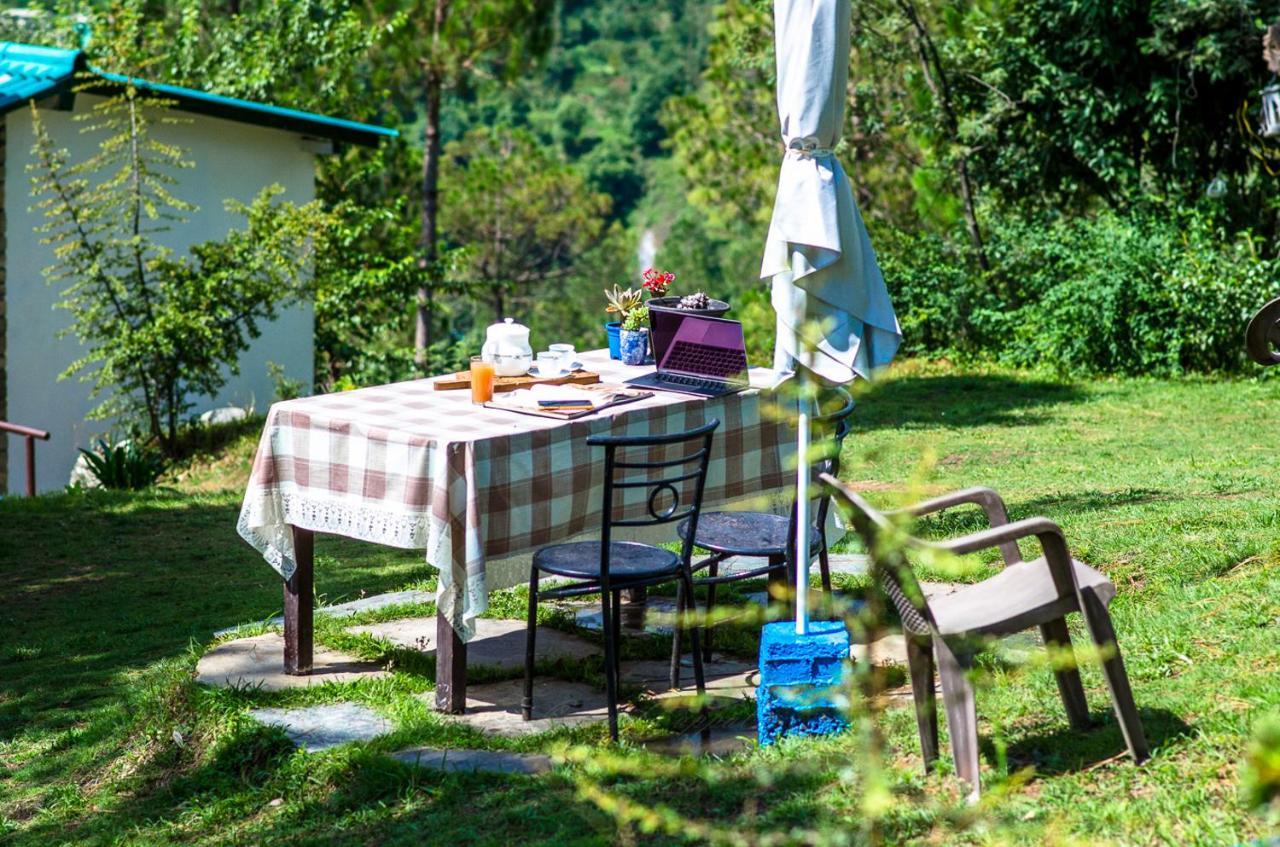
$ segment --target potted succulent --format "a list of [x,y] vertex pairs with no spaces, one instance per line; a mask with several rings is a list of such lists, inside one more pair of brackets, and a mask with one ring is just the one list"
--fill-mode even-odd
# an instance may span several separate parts
[[[618,320],[607,322],[605,326],[607,334],[610,357],[614,359],[620,359],[620,329],[629,314],[642,306],[643,292],[635,289],[623,289],[616,285],[610,290],[604,290],[607,302],[606,312],[618,315]],[[644,325],[647,326],[647,311]]]
[[641,365],[645,363],[649,350],[648,308],[643,305],[628,312],[625,319],[621,323],[619,334],[619,348],[621,361],[627,365]]
[[729,311],[730,306],[727,302],[711,298],[701,291],[684,296],[669,296],[668,292],[675,279],[675,273],[650,268],[644,271],[642,285],[650,294],[647,304],[650,309],[656,311],[693,312],[706,317],[720,317]]

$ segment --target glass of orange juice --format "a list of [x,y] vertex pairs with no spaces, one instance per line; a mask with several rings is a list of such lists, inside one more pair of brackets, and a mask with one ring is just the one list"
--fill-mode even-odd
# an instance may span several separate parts
[[495,373],[493,363],[486,361],[481,356],[473,356],[470,361],[471,393],[473,403],[481,404],[491,401],[493,396]]

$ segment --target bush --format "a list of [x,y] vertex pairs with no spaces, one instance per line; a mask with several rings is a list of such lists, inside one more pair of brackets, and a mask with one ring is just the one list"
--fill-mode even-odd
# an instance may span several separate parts
[[1115,373],[1164,376],[1192,372],[1234,372],[1246,367],[1242,334],[1254,309],[1280,292],[1280,262],[1260,256],[1257,243],[1248,233],[1229,238],[1211,219],[1194,213],[1106,212],[1096,216],[1042,222],[1016,219],[988,222],[989,273],[977,272],[963,254],[937,237],[892,235],[878,240],[882,263],[905,335],[904,352],[918,354],[963,354],[993,358],[1017,366],[1047,366],[1069,374]]
[[138,490],[150,487],[166,469],[163,457],[155,451],[139,445],[134,439],[123,440],[113,446],[103,439],[99,439],[93,451],[80,448],[90,472],[102,487],[107,489]]

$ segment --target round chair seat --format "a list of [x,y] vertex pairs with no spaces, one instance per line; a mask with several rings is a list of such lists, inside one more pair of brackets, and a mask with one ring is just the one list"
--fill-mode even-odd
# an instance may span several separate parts
[[[694,544],[698,547],[716,553],[747,556],[774,556],[787,554],[788,536],[790,517],[766,513],[742,512],[713,512],[700,515]],[[813,550],[821,549],[822,539],[818,528],[810,527],[810,545]],[[687,519],[677,527],[681,539],[687,538],[689,523]]]
[[[609,567],[610,579],[625,582],[676,573],[680,566],[680,559],[674,552],[638,542],[611,542],[609,549]],[[533,565],[543,572],[566,577],[594,580],[600,579],[600,543],[596,541],[583,541],[550,546],[538,550],[533,558]]]

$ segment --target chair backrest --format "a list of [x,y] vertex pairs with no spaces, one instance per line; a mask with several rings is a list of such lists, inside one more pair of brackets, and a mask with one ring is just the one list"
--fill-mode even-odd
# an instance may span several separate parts
[[720,422],[714,418],[705,424],[687,431],[669,434],[641,436],[590,436],[587,444],[605,448],[605,473],[601,539],[601,573],[603,582],[608,580],[609,552],[614,527],[639,527],[663,524],[689,519],[690,525],[682,548],[682,561],[687,568],[691,560],[712,446],[713,435]]
[[[851,428],[851,417],[856,404],[851,394],[842,387],[835,387],[828,396],[833,399],[834,410],[814,416],[811,420],[811,445],[824,445],[825,451],[813,467],[816,474],[827,474],[838,478],[840,467],[840,457],[844,440]],[[830,506],[830,493],[820,486],[813,489],[817,494],[817,508],[812,511],[813,525],[821,528],[825,527]],[[794,558],[798,500],[792,506],[788,530],[787,556]]]
[[871,564],[870,571],[878,580],[900,616],[904,629],[913,634],[923,635],[931,633],[934,619],[928,603],[903,548],[906,544],[884,544],[884,534],[893,528],[889,518],[874,508],[848,486],[830,475],[824,475],[822,479],[838,506],[853,526],[861,541]]

